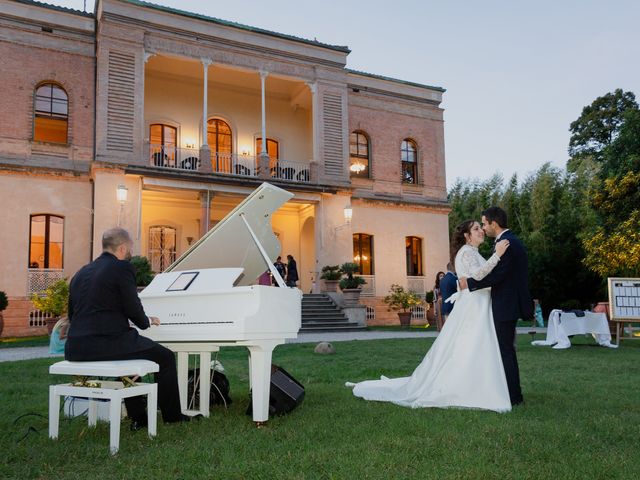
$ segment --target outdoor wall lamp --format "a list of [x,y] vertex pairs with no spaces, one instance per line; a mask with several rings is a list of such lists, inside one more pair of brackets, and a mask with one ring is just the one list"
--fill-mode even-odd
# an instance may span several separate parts
[[343,212],[345,223],[341,225],[336,226],[334,229],[336,231],[342,228],[349,226],[351,223],[353,212],[352,208],[350,204],[348,204],[348,205],[344,207]]
[[348,225],[350,223],[353,215],[353,211],[351,206],[350,204],[346,206],[345,207],[343,211],[345,221]]
[[117,188],[117,199],[120,203],[121,205],[125,203],[127,201],[128,195],[128,189],[127,187],[123,185],[119,185]]

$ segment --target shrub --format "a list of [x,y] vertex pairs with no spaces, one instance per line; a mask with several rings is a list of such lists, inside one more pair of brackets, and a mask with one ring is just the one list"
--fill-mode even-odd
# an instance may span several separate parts
[[8,299],[6,294],[4,291],[0,291],[0,312],[1,312],[7,308],[8,304]]
[[435,296],[434,291],[430,290],[431,291],[427,291],[425,295],[425,302],[429,304],[433,303],[435,298]]
[[31,296],[31,300],[36,308],[57,317],[67,314],[69,294],[69,285],[65,279],[57,281],[51,285],[43,292],[39,293],[35,293]]
[[326,280],[334,280],[332,281],[338,280],[342,277],[342,273],[340,270],[340,266],[336,265],[332,266],[329,265],[322,267],[322,273],[320,278]]
[[136,271],[136,285],[143,287],[150,284],[154,276],[149,260],[143,256],[134,256],[130,259]]
[[366,283],[365,279],[359,276],[353,274],[359,271],[359,265],[355,263],[348,262],[340,265],[340,272],[347,276],[340,281],[339,285],[342,290],[347,289],[355,289]]
[[390,290],[390,294],[385,297],[383,301],[388,305],[390,310],[401,310],[406,313],[410,308],[421,304],[422,300],[417,293],[411,291],[407,291],[401,286],[396,284],[392,284]]

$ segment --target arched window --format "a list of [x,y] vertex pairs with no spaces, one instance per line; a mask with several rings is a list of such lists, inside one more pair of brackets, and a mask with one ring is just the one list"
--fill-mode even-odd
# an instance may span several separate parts
[[64,228],[64,218],[60,216],[48,214],[30,215],[29,263],[27,268],[36,269],[63,269]]
[[230,126],[223,120],[214,118],[207,121],[207,142],[211,151],[212,165],[214,171],[224,173],[232,173],[232,132]]
[[172,126],[161,124],[151,124],[149,137],[150,149],[150,153],[152,164],[156,166],[175,166],[177,139],[177,129]]
[[149,229],[149,246],[148,253],[153,272],[159,273],[163,271],[176,260],[176,229],[168,226],[151,226]]
[[372,235],[362,233],[353,234],[353,261],[359,265],[359,273],[363,275],[374,275],[374,260],[373,239]]
[[33,140],[36,141],[67,144],[68,124],[68,97],[65,91],[58,85],[51,83],[45,83],[38,86],[35,91],[34,122]]
[[360,131],[355,131],[350,134],[350,172],[351,176],[354,176],[368,178],[370,170],[369,139],[365,133]]
[[418,237],[411,236],[405,237],[406,249],[406,262],[407,276],[423,276],[422,251],[422,239]]
[[[271,162],[279,160],[279,142],[271,138],[267,138],[266,149]],[[261,153],[262,149],[262,138],[257,136],[256,141],[256,146],[255,151],[257,157]]]
[[418,183],[417,158],[417,145],[413,140],[409,139],[402,140],[401,149],[402,175],[402,182],[414,184]]

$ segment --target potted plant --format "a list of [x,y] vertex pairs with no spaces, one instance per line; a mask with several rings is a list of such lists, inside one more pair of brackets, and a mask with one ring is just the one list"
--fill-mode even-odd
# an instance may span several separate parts
[[151,265],[147,257],[141,256],[133,256],[130,261],[134,267],[136,271],[136,283],[138,290],[142,290],[145,287],[150,284],[154,276]]
[[359,264],[348,262],[340,265],[340,270],[345,277],[340,280],[339,285],[343,293],[344,303],[345,306],[355,306],[359,304],[359,299],[361,291],[360,285],[366,284],[365,278],[353,274],[359,272]]
[[390,288],[390,294],[385,297],[383,301],[388,305],[389,310],[397,310],[401,326],[409,326],[412,314],[410,310],[413,307],[421,304],[422,300],[418,294],[412,291],[407,291],[401,286],[393,283]]
[[4,325],[4,321],[2,312],[7,308],[8,304],[8,299],[6,294],[4,291],[0,291],[0,336],[2,333]]
[[50,335],[54,326],[62,315],[66,315],[68,306],[69,292],[69,286],[66,280],[62,279],[57,281],[51,285],[41,293],[35,293],[31,296],[31,300],[36,308],[51,315],[51,317],[46,320],[48,332]]
[[426,314],[428,322],[432,323],[436,320],[435,315],[434,303],[435,299],[435,294],[433,290],[425,292],[425,302],[427,305],[427,309]]
[[325,291],[330,292],[336,292],[338,284],[342,276],[342,272],[340,270],[340,266],[338,265],[331,266],[329,265],[322,267],[320,279],[324,280]]

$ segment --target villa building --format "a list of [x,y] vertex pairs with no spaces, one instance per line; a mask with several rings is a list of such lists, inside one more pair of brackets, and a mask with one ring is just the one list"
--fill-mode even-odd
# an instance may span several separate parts
[[42,334],[42,319],[34,314],[28,296],[59,278],[70,278],[81,266],[101,254],[101,233],[118,224],[133,233],[135,253],[148,257],[155,271],[161,271],[265,180],[295,194],[273,217],[273,228],[282,245],[282,257],[291,254],[297,261],[302,291],[321,291],[321,266],[356,261],[367,281],[361,299],[368,307],[370,323],[398,322],[380,301],[394,282],[421,293],[432,288],[436,272],[445,269],[449,255],[442,99],[443,89],[346,69],[348,49],[134,0],[98,0],[93,14],[25,0],[0,0],[1,113],[0,144],[0,196],[3,200],[0,259],[0,287],[10,298],[3,335]]

